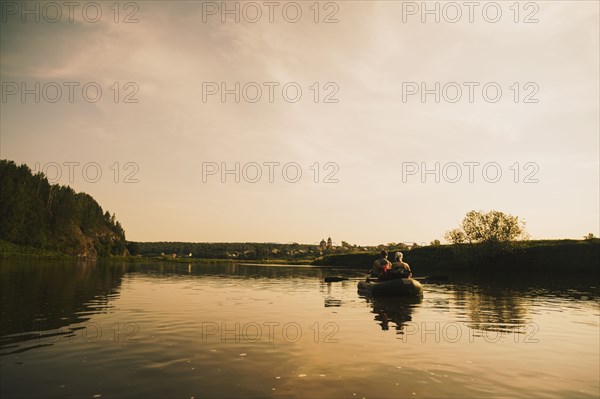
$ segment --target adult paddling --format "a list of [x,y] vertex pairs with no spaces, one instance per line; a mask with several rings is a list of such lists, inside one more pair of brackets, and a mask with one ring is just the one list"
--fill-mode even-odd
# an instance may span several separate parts
[[395,263],[391,264],[387,259],[388,255],[387,251],[383,250],[380,253],[380,258],[374,262],[370,273],[371,277],[376,277],[376,279],[372,278],[368,278],[358,283],[358,292],[363,295],[378,296],[417,296],[422,295],[423,291],[422,285],[416,280],[411,278],[412,274],[409,265],[403,261],[403,253],[397,252],[395,256]]

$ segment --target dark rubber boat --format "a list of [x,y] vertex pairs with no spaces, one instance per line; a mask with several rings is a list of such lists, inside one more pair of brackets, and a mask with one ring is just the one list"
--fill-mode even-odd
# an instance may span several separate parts
[[358,283],[358,293],[362,295],[371,296],[400,296],[404,297],[419,296],[423,295],[423,288],[420,282],[411,278],[403,278],[387,279],[381,280],[377,279],[367,278],[367,279]]

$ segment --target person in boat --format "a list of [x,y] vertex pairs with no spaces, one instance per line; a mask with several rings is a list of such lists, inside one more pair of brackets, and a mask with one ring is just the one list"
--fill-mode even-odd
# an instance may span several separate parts
[[392,265],[392,270],[394,273],[398,273],[405,277],[409,278],[412,277],[412,273],[409,264],[403,261],[403,253],[401,252],[396,252],[395,257],[395,261]]
[[388,259],[387,260],[388,255],[387,251],[383,250],[380,253],[380,258],[375,261],[372,268],[370,273],[372,277],[383,277],[387,275],[392,268],[392,266]]

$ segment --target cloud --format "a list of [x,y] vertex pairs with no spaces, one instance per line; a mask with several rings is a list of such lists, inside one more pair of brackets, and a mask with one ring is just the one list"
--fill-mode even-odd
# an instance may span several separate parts
[[[169,210],[217,224],[233,215],[228,225],[251,224],[238,239],[276,241],[310,241],[316,227],[355,233],[350,242],[378,243],[395,234],[395,226],[385,225],[375,234],[351,223],[353,214],[365,225],[379,213],[414,208],[413,220],[404,228],[417,231],[414,241],[430,241],[444,230],[431,218],[419,223],[418,214],[460,219],[466,206],[482,209],[504,202],[510,204],[525,194],[522,186],[461,185],[459,190],[449,184],[401,184],[402,162],[497,161],[507,168],[515,162],[537,161],[544,175],[562,183],[565,191],[577,189],[568,172],[555,166],[556,158],[579,165],[598,165],[598,3],[541,3],[537,24],[515,24],[507,7],[502,23],[421,23],[418,17],[402,23],[402,2],[341,2],[337,12],[338,24],[313,23],[314,13],[305,5],[302,21],[290,24],[275,13],[276,21],[222,23],[218,15],[203,23],[202,2],[140,2],[135,24],[114,23],[109,12],[101,22],[92,25],[79,16],[73,23],[20,23],[18,19],[1,24],[0,78],[4,82],[97,82],[103,89],[102,101],[90,103],[83,101],[33,104],[20,102],[18,96],[2,106],[2,156],[18,160],[75,160],[138,161],[145,179],[135,187],[139,199],[151,199],[151,211]],[[311,164],[338,163],[340,184],[278,184],[201,185],[201,162],[260,162],[273,161],[301,163],[309,178]],[[421,100],[420,93],[403,102],[403,82],[425,83],[428,88],[456,81],[464,90],[461,102]],[[146,236],[147,221],[140,214],[126,228],[137,239],[200,239],[191,221],[181,232],[175,223]],[[231,93],[222,104],[220,93],[203,101],[204,82],[224,83],[228,88],[254,83],[263,90],[260,102],[234,101]],[[534,203],[551,199],[554,187],[541,180],[516,213],[524,217],[536,211]],[[123,186],[106,184],[88,187],[118,206],[130,209]],[[483,100],[481,88],[486,82],[495,82],[503,88],[501,101],[494,103]],[[534,105],[513,101],[515,81],[521,98],[531,92],[523,86],[530,81],[539,86]],[[304,215],[302,223],[280,237],[272,236],[282,218],[291,224],[297,215]],[[580,236],[582,232],[556,230],[553,225],[529,226],[539,234]],[[286,100],[281,90],[287,82],[302,88],[302,98],[295,103]],[[597,168],[579,167],[582,181],[599,181]],[[469,102],[464,82],[478,82],[475,102]],[[137,84],[136,103],[124,103],[125,96],[133,92],[129,82]],[[266,82],[277,82],[274,101],[269,103]],[[599,210],[582,208],[578,218],[587,220]],[[205,215],[202,206],[220,206],[215,216]],[[286,210],[291,208],[296,216],[284,219]],[[320,20],[332,10],[321,10]],[[210,230],[200,236],[210,241]],[[337,103],[323,102],[328,95]],[[157,216],[168,223],[169,215]]]

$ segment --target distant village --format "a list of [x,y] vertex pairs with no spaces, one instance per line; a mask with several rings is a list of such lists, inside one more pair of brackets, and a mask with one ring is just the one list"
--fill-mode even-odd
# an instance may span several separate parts
[[285,244],[277,243],[193,243],[171,242],[145,243],[136,243],[137,249],[134,254],[139,255],[155,256],[159,254],[163,257],[176,258],[208,258],[242,260],[271,259],[314,259],[320,256],[331,254],[351,253],[371,251],[384,248],[403,248],[408,249],[418,245],[414,243],[389,243],[385,245],[381,244],[377,246],[364,246],[352,245],[345,241],[338,244],[330,237],[321,239],[319,243],[309,244],[289,243]]

